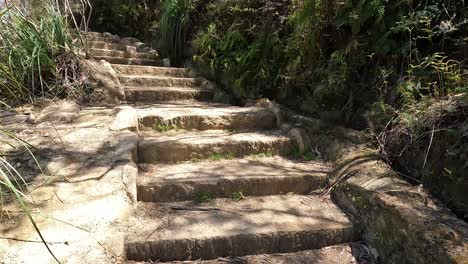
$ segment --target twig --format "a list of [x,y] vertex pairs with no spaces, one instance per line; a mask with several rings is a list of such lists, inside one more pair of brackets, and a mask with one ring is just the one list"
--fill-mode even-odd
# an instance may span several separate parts
[[423,168],[425,168],[425,167],[427,160],[431,147],[433,140],[435,126],[433,125],[432,131],[429,144],[428,148],[426,152],[425,157],[423,164]]
[[331,185],[325,192],[320,195],[320,197],[324,199],[325,197],[329,195],[332,190],[340,183],[345,180],[355,175],[360,171],[358,170],[357,169],[345,174],[340,177],[332,184]]
[[170,209],[174,210],[178,210],[195,211],[218,211],[225,212],[233,214],[240,215],[240,214],[217,208],[209,207],[193,207],[175,206],[171,206]]
[[28,240],[15,238],[9,237],[0,237],[0,239],[9,240],[17,241],[19,242],[36,243],[42,243],[40,244],[46,243],[50,245],[59,244],[63,244],[68,245],[68,243],[67,241],[61,242],[48,242],[33,240]]

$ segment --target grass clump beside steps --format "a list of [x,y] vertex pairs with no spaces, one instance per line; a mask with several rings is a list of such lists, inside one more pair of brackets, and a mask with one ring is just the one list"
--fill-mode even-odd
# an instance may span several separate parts
[[61,1],[42,1],[40,7],[26,7],[21,4],[0,4],[0,100],[3,105],[36,101],[40,97],[70,97],[77,98],[81,96],[83,92],[81,83],[82,79],[79,60],[73,48],[71,33],[67,20],[67,16],[60,11],[65,8],[65,3]]

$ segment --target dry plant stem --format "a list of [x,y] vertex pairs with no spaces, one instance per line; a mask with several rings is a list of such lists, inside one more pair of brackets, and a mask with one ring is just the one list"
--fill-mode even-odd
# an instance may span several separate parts
[[425,155],[425,160],[424,158],[423,167],[421,168],[425,168],[428,156],[432,145],[434,133],[435,126],[433,124],[433,126],[430,139],[429,145]]

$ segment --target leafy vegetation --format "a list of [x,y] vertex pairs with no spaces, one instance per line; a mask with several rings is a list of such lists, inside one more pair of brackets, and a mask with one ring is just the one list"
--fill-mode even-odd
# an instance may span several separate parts
[[[193,42],[195,52],[194,59],[213,78],[224,84],[239,99],[264,97],[279,100],[291,106],[299,106],[299,110],[341,123],[345,123],[360,127],[365,126],[365,114],[372,107],[382,106],[394,109],[429,96],[437,96],[466,91],[467,84],[461,72],[466,54],[464,49],[467,27],[464,2],[443,0],[400,2],[396,3],[380,0],[345,1],[341,3],[325,0],[291,1],[293,2],[251,0],[247,1],[220,1],[210,1],[206,6],[205,15],[199,23]],[[372,102],[381,102],[376,105]]]
[[213,161],[218,161],[222,159],[232,159],[234,158],[234,154],[232,153],[212,153],[209,158],[210,159]]
[[38,12],[33,12],[20,5],[8,6],[0,9],[0,100],[4,103],[19,103],[27,101],[32,102],[39,97],[79,97],[82,92],[81,75],[79,61],[73,50],[70,30],[65,16],[56,2],[45,2]]
[[159,24],[160,35],[159,46],[159,50],[163,58],[169,57],[172,65],[182,65],[184,58],[184,49],[186,42],[190,20],[190,14],[193,9],[193,4],[191,0],[166,0],[162,2],[161,9],[161,18]]
[[173,126],[161,124],[155,123],[154,127],[153,127],[155,131],[163,133],[173,129],[175,128]]
[[160,1],[135,0],[131,1],[119,0],[94,0],[92,7],[92,11],[90,19],[90,27],[99,32],[109,32],[124,37],[135,37],[147,41],[151,40],[152,34],[158,27],[158,20],[160,16]]
[[233,192],[231,195],[231,198],[232,200],[237,202],[245,198],[244,197],[244,196],[242,192],[238,191],[235,191],[237,192]]
[[214,198],[212,193],[203,191],[204,192],[200,192],[195,195],[195,202],[199,204],[204,203],[206,203],[210,201]]

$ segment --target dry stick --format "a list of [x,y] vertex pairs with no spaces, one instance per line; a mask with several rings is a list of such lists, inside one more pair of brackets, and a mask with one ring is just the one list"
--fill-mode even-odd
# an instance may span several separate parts
[[357,170],[354,170],[341,176],[321,195],[319,196],[323,199],[325,199],[325,197],[329,195],[332,190],[340,183],[345,180],[353,176],[359,172],[359,170],[355,169]]
[[[9,237],[0,237],[0,239],[9,240],[17,241],[19,242],[36,243],[44,243],[43,241],[33,240],[28,240],[15,238]],[[59,244],[63,244],[67,245],[69,243],[66,241],[62,242],[44,242],[50,245]]]
[[430,141],[428,148],[426,152],[425,159],[423,164],[423,168],[425,168],[425,167],[427,160],[431,147],[433,140],[435,125],[433,125]]

